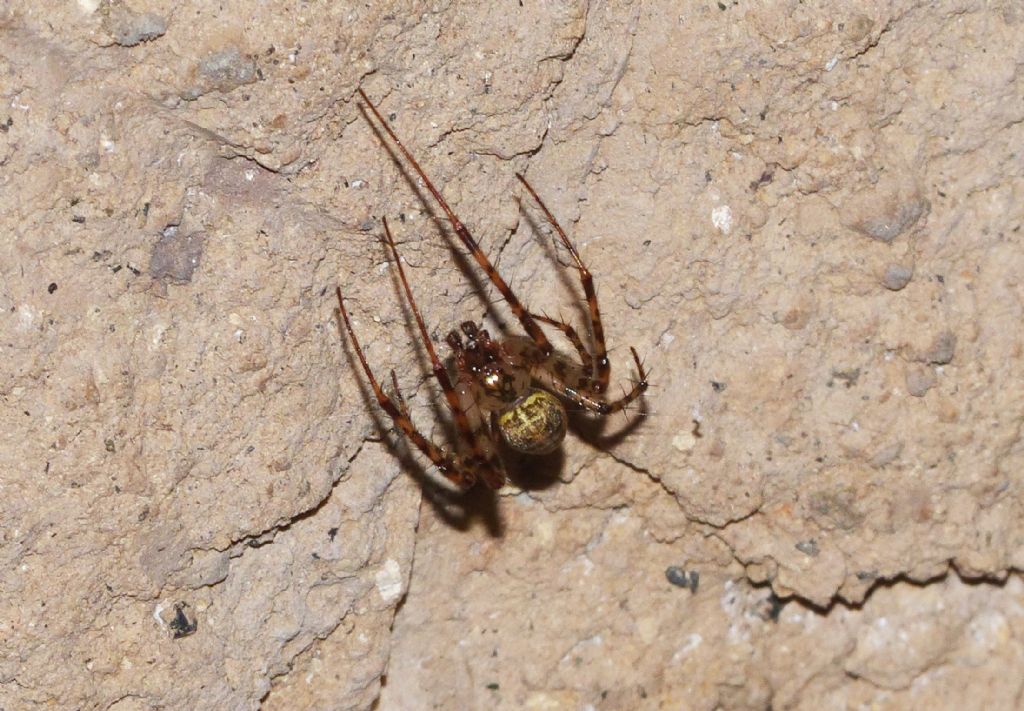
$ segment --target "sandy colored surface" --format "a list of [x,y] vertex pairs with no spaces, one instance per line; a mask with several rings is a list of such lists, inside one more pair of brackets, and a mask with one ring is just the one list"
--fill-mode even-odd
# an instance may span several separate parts
[[[1018,2],[523,3],[120,2],[0,3],[0,709],[665,709],[1017,708],[1024,705],[1024,516],[1024,329],[1024,12]],[[523,171],[569,230],[597,280],[617,387],[629,379],[632,344],[655,370],[642,417],[598,423],[579,416],[560,453],[537,461],[512,458],[513,482],[501,491],[446,497],[421,458],[404,451],[359,376],[335,321],[333,288],[343,287],[370,360],[383,378],[394,367],[417,423],[441,442],[439,394],[422,363],[379,241],[380,216],[389,216],[428,326],[438,341],[462,320],[483,318],[495,296],[479,272],[460,264],[426,203],[394,164],[352,98],[360,86],[378,103],[529,307],[579,320],[579,288],[534,210],[521,210],[515,172]],[[518,328],[498,301],[486,321]]]

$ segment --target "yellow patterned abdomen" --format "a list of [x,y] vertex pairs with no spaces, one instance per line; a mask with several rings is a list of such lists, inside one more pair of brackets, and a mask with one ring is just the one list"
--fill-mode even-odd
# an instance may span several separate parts
[[558,447],[566,434],[567,424],[567,416],[564,406],[558,398],[545,390],[533,390],[509,409],[499,415],[498,422],[503,438],[510,448],[526,454],[537,455],[549,453]]

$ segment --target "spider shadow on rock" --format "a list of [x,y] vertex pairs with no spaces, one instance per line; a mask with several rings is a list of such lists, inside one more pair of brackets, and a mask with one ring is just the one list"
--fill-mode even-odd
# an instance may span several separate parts
[[528,455],[515,452],[505,446],[502,451],[502,457],[505,464],[509,482],[523,491],[541,491],[552,487],[558,483],[565,464],[565,455],[562,447],[544,455]]
[[609,433],[605,432],[609,423],[608,419],[595,418],[589,412],[578,410],[569,410],[569,429],[579,439],[595,448],[603,451],[622,442],[638,428],[642,425],[648,413],[643,409],[646,402],[646,396],[642,396],[639,400],[640,406],[638,410],[624,413],[626,420],[623,425]]

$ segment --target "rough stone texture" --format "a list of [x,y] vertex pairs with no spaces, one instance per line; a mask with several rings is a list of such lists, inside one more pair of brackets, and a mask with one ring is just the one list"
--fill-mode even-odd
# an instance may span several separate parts
[[179,284],[185,284],[191,281],[193,275],[200,262],[206,237],[202,233],[184,234],[175,226],[168,226],[152,249],[149,266],[149,274],[153,279],[167,281]]
[[[0,4],[0,567],[0,708],[153,709],[682,708],[1021,707],[1024,654],[1022,372],[1024,172],[1024,11],[1017,2],[510,3],[69,2]],[[629,379],[629,344],[655,369],[643,416],[596,424],[579,415],[561,452],[536,461],[511,459],[512,485],[453,499],[391,435],[338,332],[332,290],[341,284],[378,375],[395,368],[416,422],[441,441],[440,406],[377,237],[380,215],[390,216],[422,310],[437,340],[462,320],[482,318],[494,296],[485,279],[453,254],[424,197],[394,164],[352,98],[359,85],[379,104],[530,308],[581,318],[577,280],[513,176],[523,171],[577,242],[597,280],[617,385]],[[696,592],[665,577],[671,567],[699,575]],[[517,328],[496,302],[487,322]]]
[[134,12],[125,4],[116,0],[105,0],[97,10],[103,15],[102,27],[112,38],[115,44],[125,47],[131,47],[158,38],[166,32],[166,18],[152,13],[139,14]]

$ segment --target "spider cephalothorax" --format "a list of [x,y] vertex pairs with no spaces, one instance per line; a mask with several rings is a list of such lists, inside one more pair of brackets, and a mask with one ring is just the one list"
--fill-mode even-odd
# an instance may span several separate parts
[[460,327],[466,338],[464,342],[458,332],[453,330],[448,335],[446,340],[453,353],[456,371],[464,377],[474,380],[480,385],[483,394],[496,403],[506,403],[516,398],[529,383],[529,378],[510,357],[500,342],[492,340],[487,330],[480,328],[472,322],[463,322]]
[[[497,443],[499,439],[518,452],[535,455],[553,452],[564,439],[568,421],[563,399],[601,416],[622,410],[648,389],[647,374],[634,348],[630,350],[640,376],[629,391],[611,402],[604,397],[611,374],[593,278],[569,238],[522,174],[516,176],[534,200],[572,258],[587,299],[590,319],[590,349],[572,326],[562,321],[529,312],[483,253],[472,236],[383,117],[360,89],[365,105],[415,171],[450,222],[455,233],[493,283],[527,334],[496,340],[486,330],[470,320],[448,333],[446,340],[453,353],[453,374],[440,361],[417,307],[387,222],[384,218],[384,238],[397,267],[402,287],[413,313],[436,378],[446,398],[460,441],[455,453],[434,444],[414,426],[392,370],[393,396],[387,395],[372,373],[352,326],[340,288],[337,292],[340,315],[378,402],[415,446],[425,454],[452,483],[465,490],[481,478],[494,489],[504,485],[505,473]],[[545,324],[561,332],[575,350],[579,363],[556,352],[540,324]]]

